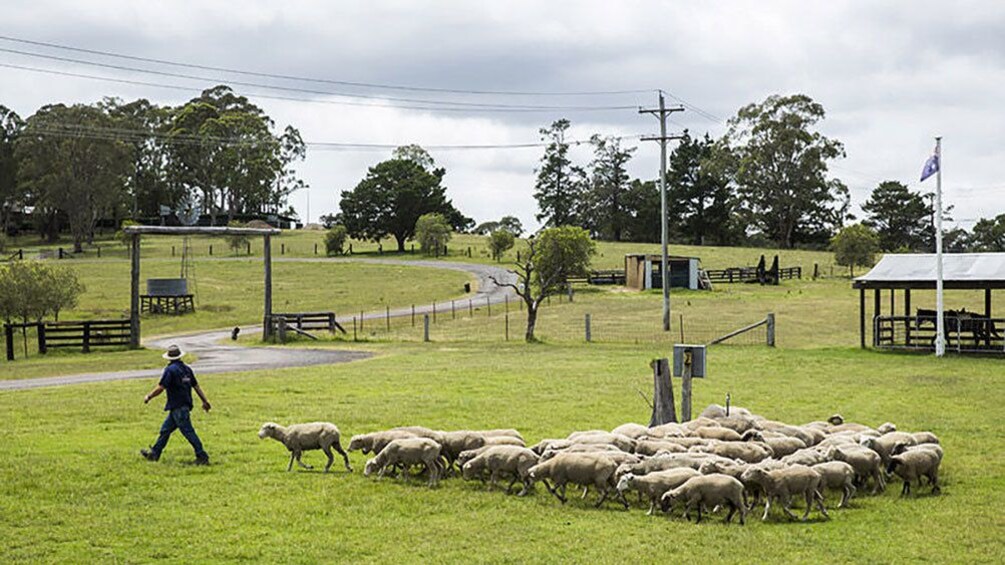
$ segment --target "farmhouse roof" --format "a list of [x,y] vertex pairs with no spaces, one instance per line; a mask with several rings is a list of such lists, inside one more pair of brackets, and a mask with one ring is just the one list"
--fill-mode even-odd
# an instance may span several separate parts
[[[872,270],[863,276],[856,278],[853,283],[853,288],[934,288],[936,279],[936,254],[885,254]],[[1005,253],[945,253],[943,257],[943,273],[944,287],[950,289],[964,289],[1005,288]]]

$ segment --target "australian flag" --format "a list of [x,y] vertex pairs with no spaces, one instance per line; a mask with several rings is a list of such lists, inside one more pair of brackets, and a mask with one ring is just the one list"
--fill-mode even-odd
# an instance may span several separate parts
[[938,172],[940,167],[940,158],[937,150],[925,163],[921,174],[920,181],[923,181]]

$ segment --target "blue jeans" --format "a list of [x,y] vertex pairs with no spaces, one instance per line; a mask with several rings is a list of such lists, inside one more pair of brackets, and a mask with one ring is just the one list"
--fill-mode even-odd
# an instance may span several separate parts
[[192,446],[195,452],[196,458],[204,458],[208,457],[203,448],[203,446],[190,421],[190,408],[185,407],[170,410],[162,425],[158,439],[151,449],[152,453],[158,457],[167,444],[171,435],[175,430],[179,430]]

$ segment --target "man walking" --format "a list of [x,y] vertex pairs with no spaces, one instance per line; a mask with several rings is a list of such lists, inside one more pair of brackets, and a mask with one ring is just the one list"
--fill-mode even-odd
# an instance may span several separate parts
[[212,407],[199,385],[191,368],[180,360],[184,354],[177,345],[171,345],[163,357],[170,361],[163,374],[159,384],[143,398],[145,404],[163,392],[167,391],[167,401],[164,409],[168,414],[162,425],[158,439],[152,447],[141,450],[141,455],[151,461],[157,461],[173,432],[178,429],[192,446],[195,452],[195,465],[209,465],[209,456],[204,450],[201,442],[190,421],[190,414],[193,404],[191,391],[194,389],[202,401],[202,408],[208,412]]

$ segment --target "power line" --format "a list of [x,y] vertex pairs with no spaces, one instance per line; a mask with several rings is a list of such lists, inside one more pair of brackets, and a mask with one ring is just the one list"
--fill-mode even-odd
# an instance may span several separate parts
[[521,105],[439,100],[393,97],[378,95],[359,94],[274,85],[179,73],[153,70],[53,55],[49,55],[0,47],[0,51],[20,55],[95,67],[167,77],[232,84],[245,87],[264,88],[270,90],[327,96],[376,100],[382,100],[412,104],[424,104],[475,109],[498,109],[557,111],[573,111],[622,110],[633,109],[635,106],[565,106]]
[[[358,102],[343,100],[330,100],[314,98],[303,98],[255,92],[242,92],[241,95],[248,97],[275,100],[314,103],[345,106],[405,109],[436,112],[458,112],[531,113],[549,111],[554,110],[509,108],[475,108],[441,107],[414,105],[390,105],[386,104]],[[74,72],[4,63],[0,63],[0,67],[22,70],[39,73],[80,78],[131,85],[151,87],[188,92],[202,92],[203,88],[199,87],[160,83],[102,76]],[[621,108],[612,107],[608,108],[596,107],[597,108],[574,110],[577,112],[604,111]]]
[[260,72],[224,67],[195,64],[91,49],[0,35],[0,40],[108,57],[186,68],[190,68],[265,78],[329,84],[355,87],[392,90],[480,95],[552,96],[598,96],[647,93],[653,89],[637,89],[598,91],[517,91],[458,89],[374,83],[341,80]]

